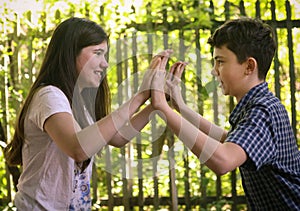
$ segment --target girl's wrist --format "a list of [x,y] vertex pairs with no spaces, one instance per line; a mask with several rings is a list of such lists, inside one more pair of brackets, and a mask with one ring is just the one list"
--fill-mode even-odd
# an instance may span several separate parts
[[143,104],[150,98],[146,96],[147,94],[142,92],[138,92],[138,93],[134,95],[133,100],[138,103],[139,106],[143,105]]

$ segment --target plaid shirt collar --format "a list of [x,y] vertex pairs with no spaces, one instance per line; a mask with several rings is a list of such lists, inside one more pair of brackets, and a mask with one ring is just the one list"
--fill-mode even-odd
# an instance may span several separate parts
[[264,82],[254,87],[243,97],[230,114],[229,121],[231,125],[235,125],[238,122],[240,114],[241,114],[243,109],[247,103],[253,99],[257,98],[258,96],[265,95],[268,93],[268,86],[267,82]]

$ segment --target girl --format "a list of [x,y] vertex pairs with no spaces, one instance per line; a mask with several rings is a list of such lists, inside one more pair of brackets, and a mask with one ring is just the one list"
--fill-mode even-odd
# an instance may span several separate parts
[[[22,172],[18,184],[18,190],[14,201],[17,208],[21,210],[91,210],[90,183],[93,155],[98,152],[107,144],[119,147],[123,146],[139,131],[147,124],[149,115],[153,110],[151,104],[134,116],[133,115],[150,96],[149,90],[151,81],[147,80],[143,81],[139,90],[132,98],[110,114],[110,101],[109,90],[105,71],[108,66],[106,55],[108,51],[108,37],[102,28],[94,22],[84,19],[74,17],[62,22],[55,30],[52,37],[39,73],[20,112],[12,142],[6,147],[6,160],[11,165],[22,165]],[[157,61],[158,57],[166,62],[169,52],[165,51],[160,56],[154,57],[146,74],[147,78],[152,78],[153,73],[151,69],[160,68]]]

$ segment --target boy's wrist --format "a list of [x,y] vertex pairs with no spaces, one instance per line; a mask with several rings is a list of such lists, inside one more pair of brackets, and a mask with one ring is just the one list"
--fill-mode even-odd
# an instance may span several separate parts
[[186,102],[181,101],[180,102],[176,102],[176,109],[179,113],[183,113],[181,112],[184,111],[189,108],[188,107],[185,103]]

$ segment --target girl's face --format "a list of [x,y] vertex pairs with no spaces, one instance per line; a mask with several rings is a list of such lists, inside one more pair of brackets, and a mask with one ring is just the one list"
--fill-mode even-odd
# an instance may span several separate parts
[[100,84],[101,79],[105,70],[108,66],[105,56],[107,53],[108,48],[106,40],[100,44],[96,45],[88,46],[82,49],[79,55],[77,56],[76,61],[76,65],[77,71],[79,75],[78,80],[79,85],[81,88],[88,87],[98,87]]

